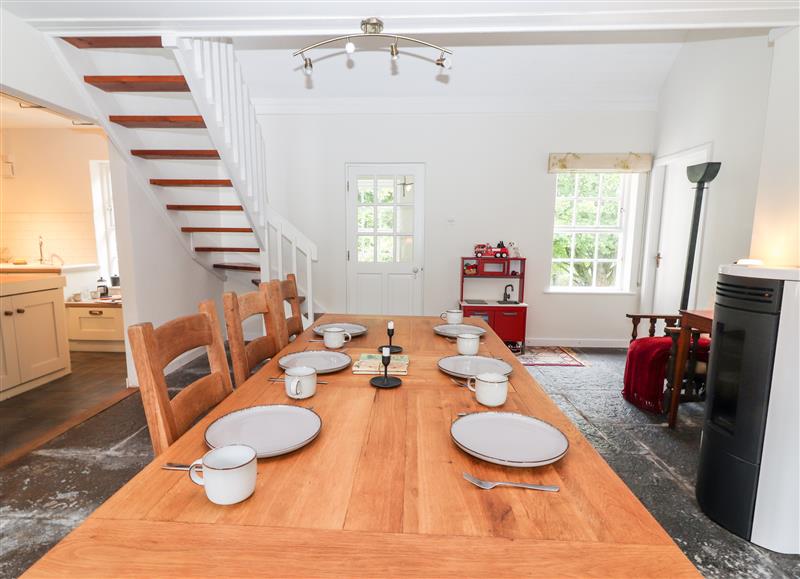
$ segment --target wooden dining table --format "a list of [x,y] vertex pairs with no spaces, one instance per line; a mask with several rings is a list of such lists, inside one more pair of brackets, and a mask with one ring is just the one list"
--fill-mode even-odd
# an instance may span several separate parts
[[[25,577],[486,577],[700,577],[699,573],[654,518],[482,319],[466,320],[487,330],[480,346],[481,354],[501,358],[513,365],[508,400],[500,409],[538,417],[562,430],[571,444],[565,457],[551,465],[535,468],[510,468],[481,461],[462,452],[451,440],[450,425],[462,413],[488,410],[437,368],[439,358],[457,353],[455,343],[433,333],[438,317],[395,317],[395,341],[411,359],[401,387],[387,391],[369,386],[369,376],[355,375],[349,369],[326,375],[313,398],[297,401],[286,397],[283,384],[268,380],[283,375],[275,357],[123,487],[26,572]],[[288,455],[259,460],[256,490],[248,500],[232,506],[213,505],[185,473],[161,469],[165,462],[189,463],[205,454],[204,431],[211,422],[234,410],[262,404],[296,404],[311,408],[323,419],[321,434],[311,444]],[[345,351],[355,359],[386,342],[386,316],[325,315],[319,323],[350,320],[367,326],[369,332],[352,340]],[[463,479],[464,471],[485,480],[526,482],[560,486],[556,493],[501,487],[484,491]],[[309,328],[280,353],[322,349]]]

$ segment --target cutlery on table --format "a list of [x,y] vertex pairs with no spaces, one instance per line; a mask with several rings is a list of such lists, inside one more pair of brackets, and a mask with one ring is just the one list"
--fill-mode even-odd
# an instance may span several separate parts
[[533,484],[516,482],[506,482],[486,481],[475,477],[464,471],[463,477],[469,482],[482,489],[489,490],[494,488],[497,486],[505,486],[550,492],[557,492],[560,490],[558,486]]
[[169,462],[164,464],[161,468],[165,470],[169,470],[188,471],[191,465],[184,464],[174,463]]
[[450,378],[451,381],[456,385],[460,387],[465,387],[467,383],[459,381],[453,378]]
[[[273,382],[285,382],[285,378],[276,377],[272,377],[267,379],[270,381]],[[328,382],[326,381],[317,380],[317,384],[328,384]]]

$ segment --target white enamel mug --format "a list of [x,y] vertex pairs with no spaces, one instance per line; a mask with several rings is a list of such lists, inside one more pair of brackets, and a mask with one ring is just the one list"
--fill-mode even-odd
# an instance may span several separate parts
[[350,341],[352,338],[351,334],[346,331],[342,328],[336,327],[325,328],[323,334],[324,344],[327,348],[336,349],[341,348],[345,343]]
[[457,350],[461,355],[470,356],[477,355],[479,350],[480,336],[475,334],[459,334],[457,337]]
[[498,373],[484,373],[473,377],[468,378],[466,384],[471,391],[475,392],[477,401],[481,404],[486,406],[493,407],[500,406],[504,404],[507,398],[508,388],[508,377]]
[[440,318],[444,320],[449,324],[461,324],[463,321],[463,311],[456,309],[447,310],[440,315]]
[[215,504],[228,505],[239,503],[252,495],[255,489],[257,470],[256,452],[251,446],[235,444],[220,447],[209,451],[202,458],[195,461],[190,465],[189,476],[194,483],[204,487],[208,499]]
[[290,368],[285,371],[286,376],[285,383],[286,394],[293,399],[303,399],[308,398],[314,395],[316,391],[317,381],[317,374],[315,368],[304,366],[299,366]]

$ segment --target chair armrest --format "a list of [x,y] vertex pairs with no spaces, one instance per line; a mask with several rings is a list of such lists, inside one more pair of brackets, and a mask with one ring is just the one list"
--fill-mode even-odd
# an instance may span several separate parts
[[631,335],[631,342],[638,338],[638,326],[642,319],[649,319],[649,324],[648,333],[649,337],[654,337],[656,326],[659,320],[663,320],[665,323],[665,336],[666,334],[666,328],[677,327],[680,320],[681,315],[665,314],[646,314],[639,313],[635,314],[626,314],[627,318],[631,319],[633,327]]

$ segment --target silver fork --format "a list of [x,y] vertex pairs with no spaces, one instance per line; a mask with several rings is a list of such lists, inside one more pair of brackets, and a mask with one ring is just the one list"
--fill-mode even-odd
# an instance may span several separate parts
[[499,486],[505,486],[514,487],[551,492],[557,492],[560,490],[558,486],[544,485],[539,485],[526,483],[512,482],[502,482],[486,481],[475,477],[464,471],[463,476],[469,482],[482,489],[489,490]]

